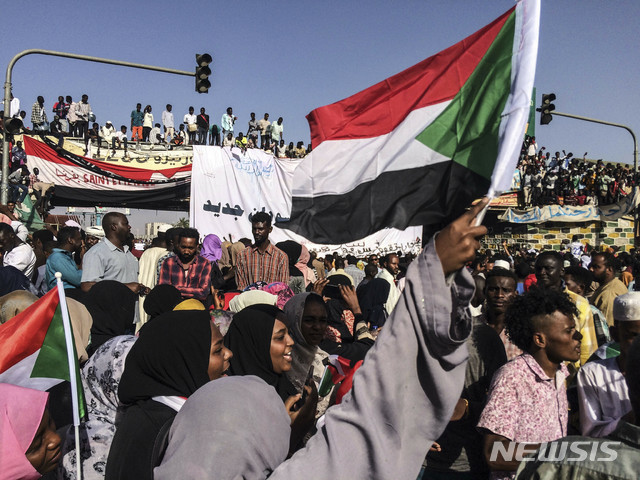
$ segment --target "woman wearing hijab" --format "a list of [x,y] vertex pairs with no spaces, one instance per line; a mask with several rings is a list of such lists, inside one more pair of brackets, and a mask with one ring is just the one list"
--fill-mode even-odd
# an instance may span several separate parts
[[326,303],[329,316],[329,325],[326,331],[325,336],[319,346],[330,355],[336,354],[348,359],[353,363],[364,359],[365,355],[373,345],[374,341],[364,320],[356,294],[351,282],[345,275],[335,274],[328,277],[329,283],[324,287],[323,296],[330,298]]
[[[88,480],[104,480],[105,467],[111,443],[116,430],[116,414],[122,410],[118,395],[118,387],[124,368],[125,360],[137,337],[126,335],[112,338],[99,347],[91,358],[80,371],[87,409],[87,420],[80,425],[80,435],[82,470],[82,478]],[[59,471],[64,480],[75,480],[77,476],[74,427],[69,426],[62,448],[63,456]]]
[[284,322],[285,318],[283,312],[273,305],[256,304],[248,307],[235,314],[232,322],[224,339],[225,346],[234,352],[229,371],[230,375],[256,375],[275,388],[283,401],[297,394],[296,389],[284,374],[290,369],[292,360],[291,356],[293,341]]
[[123,404],[128,405],[115,433],[109,453],[106,471],[106,479],[131,480],[151,480],[156,442],[163,427],[167,427],[190,395],[207,382],[221,377],[227,368],[232,354],[223,344],[223,339],[218,328],[213,324],[207,311],[189,311],[168,312],[147,323],[128,355],[118,390],[118,397]]
[[287,240],[276,244],[275,246],[286,254],[288,258],[289,268],[289,285],[292,289],[294,293],[301,293],[305,291],[306,285],[304,275],[297,265],[299,263],[302,250],[302,245],[292,240]]
[[[327,410],[322,425],[305,447],[286,462],[287,422],[274,395],[269,395],[254,378],[230,378],[208,384],[193,396],[176,419],[171,430],[171,440],[161,466],[156,469],[156,480],[183,478],[202,480],[213,478],[245,478],[277,480],[316,477],[327,478],[416,479],[426,452],[447,426],[463,386],[468,352],[464,346],[473,324],[467,307],[474,291],[474,281],[464,265],[474,257],[480,235],[486,232],[486,227],[475,227],[475,217],[488,202],[483,200],[433,238],[409,269],[406,287],[383,332],[360,369],[356,372],[351,393],[344,402]],[[236,405],[240,409],[230,418],[224,415],[209,415],[212,402],[230,412]],[[268,421],[250,414],[269,411]]]
[[55,429],[55,425],[50,418],[47,406],[48,393],[18,386],[0,383],[0,480],[34,480],[55,469],[60,459],[60,446],[61,440]]
[[379,278],[374,278],[358,289],[357,294],[358,299],[363,315],[364,321],[373,328],[382,327],[386,321],[387,315],[384,306],[387,300],[390,289],[390,283],[383,279]]
[[149,320],[152,320],[160,315],[171,311],[182,301],[182,297],[180,291],[172,285],[168,284],[161,284],[154,287],[146,297],[144,304],[144,310],[149,316]]
[[253,305],[234,315],[233,320],[224,338],[224,344],[234,352],[229,371],[229,375],[240,376],[253,375],[259,377],[276,390],[291,418],[290,441],[291,452],[297,448],[308,431],[312,428],[317,404],[317,393],[314,388],[305,387],[306,392],[310,395],[300,407],[294,405],[302,398],[285,374],[291,369],[293,341],[285,324],[286,319],[282,311],[272,305]]
[[201,250],[200,255],[209,261],[212,267],[211,276],[211,283],[215,290],[223,288],[226,281],[220,267],[219,262],[223,256],[222,242],[218,236],[214,234],[210,234],[204,237]]
[[295,266],[297,268],[302,272],[305,282],[305,289],[309,284],[313,284],[317,279],[312,266],[310,267],[309,265],[311,258],[309,251],[305,245],[301,245],[301,253],[298,261]]
[[84,302],[93,320],[91,331],[91,344],[88,351],[90,356],[99,347],[112,337],[133,333],[134,329],[134,319],[137,296],[124,284],[111,280],[104,280],[95,284],[86,295]]
[[[318,294],[305,292],[294,296],[285,306],[284,311],[291,335],[295,342],[292,352],[292,368],[285,374],[300,394],[302,393],[311,369],[314,383],[318,389],[326,367],[325,362],[329,354],[317,346],[322,342],[328,326],[328,314],[326,305],[322,297]],[[330,391],[318,401],[315,417],[317,418],[324,414],[330,403],[332,396]]]
[[314,367],[313,377],[317,386],[325,370],[322,360],[328,357],[327,353],[317,347],[323,339],[328,325],[328,315],[326,306],[322,297],[314,293],[303,293],[294,296],[287,304],[284,309],[290,333],[294,341],[292,352],[292,362],[291,369],[285,374],[297,390],[300,393],[307,379],[310,368]]
[[276,295],[260,290],[249,290],[251,291],[246,291],[232,298],[229,302],[228,307],[230,312],[237,313],[250,306],[260,304],[270,305],[275,306],[278,299]]

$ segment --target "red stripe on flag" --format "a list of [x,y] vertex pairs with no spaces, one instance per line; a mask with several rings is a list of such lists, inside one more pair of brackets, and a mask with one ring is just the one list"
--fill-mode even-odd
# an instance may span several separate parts
[[[185,165],[180,167],[154,170],[137,168],[114,164],[107,164],[101,161],[97,162],[92,159],[83,157],[84,160],[100,169],[113,173],[128,179],[142,181],[149,181],[154,172],[160,173],[169,179],[179,172],[190,172],[192,168],[191,165]],[[25,135],[23,138],[25,151],[27,155],[35,156],[47,161],[54,163],[77,167],[78,165],[57,154],[53,149],[44,143]]]
[[2,347],[0,351],[0,374],[41,348],[48,329],[59,303],[58,291],[55,287],[35,303],[16,316],[0,326],[0,343]]
[[307,115],[311,133],[312,147],[317,148],[324,140],[336,140],[372,138],[387,134],[395,129],[407,116],[411,111],[450,100],[455,96],[474,70],[515,8],[514,7],[490,24],[460,42],[437,54],[397,74],[350,97],[330,105],[317,108]]

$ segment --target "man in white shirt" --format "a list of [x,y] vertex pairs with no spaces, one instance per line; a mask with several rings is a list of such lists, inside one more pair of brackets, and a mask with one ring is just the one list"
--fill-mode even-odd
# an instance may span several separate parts
[[617,428],[619,423],[631,410],[631,404],[627,384],[625,380],[627,353],[635,337],[640,335],[640,292],[631,292],[615,298],[613,308],[614,324],[610,329],[612,337],[620,344],[620,355],[612,358],[607,358],[605,353],[609,344],[603,345],[596,353],[597,358],[581,367],[577,377],[577,387],[580,406],[580,425],[582,435],[594,437],[604,437],[610,434]]
[[111,121],[107,121],[104,126],[100,130],[100,136],[107,144],[107,146],[113,144],[113,138],[115,137],[116,131]]
[[186,127],[188,135],[188,140],[187,144],[191,144],[191,145],[195,144],[197,127],[197,118],[194,112],[194,107],[190,106],[188,110],[188,114],[184,115],[183,122]]
[[276,123],[271,124],[271,137],[272,141],[278,145],[281,140],[284,140],[283,135],[283,118],[279,117]]
[[10,224],[0,223],[0,253],[4,266],[13,266],[21,272],[28,278],[31,279],[33,275],[36,261],[36,256],[31,247],[23,241],[18,238]]
[[270,127],[271,123],[268,119],[270,114],[264,113],[264,118],[258,121],[258,127],[260,131],[261,138],[260,149],[266,149],[269,144],[270,146]]
[[114,133],[111,144],[112,150],[112,154],[115,155],[116,143],[119,149],[124,145],[124,157],[128,156],[127,149],[128,144],[127,133],[127,128],[125,125],[121,125],[120,131]]
[[166,142],[170,142],[173,137],[175,133],[174,122],[174,116],[172,112],[172,107],[171,103],[166,105],[166,110],[162,112],[162,122],[164,130]]
[[376,278],[380,278],[386,280],[390,285],[390,291],[384,306],[387,315],[390,315],[398,301],[400,297],[400,292],[396,285],[395,278],[400,271],[399,264],[399,258],[397,254],[392,253],[386,255],[383,260],[383,268]]
[[228,107],[225,114],[222,115],[221,122],[222,134],[223,138],[226,138],[228,133],[233,133],[234,129],[234,124],[238,117],[233,115],[232,107]]

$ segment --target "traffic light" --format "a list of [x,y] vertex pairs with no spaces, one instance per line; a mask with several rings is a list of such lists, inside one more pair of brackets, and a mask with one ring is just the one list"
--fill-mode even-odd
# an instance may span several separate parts
[[553,93],[549,94],[542,94],[542,103],[541,107],[537,109],[541,113],[540,122],[541,125],[545,125],[549,124],[552,120],[552,116],[551,112],[555,111],[555,106],[552,102],[556,99],[556,95]]
[[196,68],[195,73],[196,83],[195,87],[197,93],[207,93],[209,88],[212,86],[208,78],[212,74],[211,70],[208,66],[212,61],[211,55],[204,53],[206,54],[196,54]]
[[16,117],[14,117],[4,123],[7,133],[12,134],[18,134],[23,127],[23,122],[20,118]]

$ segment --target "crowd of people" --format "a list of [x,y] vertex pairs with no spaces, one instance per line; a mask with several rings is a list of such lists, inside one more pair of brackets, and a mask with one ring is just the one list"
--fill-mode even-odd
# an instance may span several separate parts
[[[595,250],[573,238],[568,251],[522,249],[493,252],[479,249],[486,227],[474,225],[484,200],[437,234],[416,258],[401,252],[364,258],[334,254],[319,258],[298,242],[271,243],[271,216],[259,212],[252,217],[252,238],[231,243],[190,228],[164,227],[138,260],[133,254],[127,216],[114,212],[105,215],[101,226],[82,229],[74,224],[29,235],[9,218],[0,223],[0,323],[20,321],[19,314],[57,285],[56,272],[60,272],[70,313],[88,412],[78,438],[84,479],[267,478],[426,478],[580,478],[637,477],[640,456],[640,341],[632,342],[640,333],[640,256],[635,253]],[[1,478],[76,478],[76,456],[67,383],[44,392],[0,383]],[[588,452],[580,462],[575,455],[541,454],[565,444]],[[520,461],[524,450],[534,456],[534,461]]]
[[[58,139],[58,148],[62,147],[65,137],[79,138],[85,142],[85,155],[90,155],[89,144],[95,147],[99,156],[101,148],[105,148],[115,155],[116,149],[123,149],[128,156],[128,142],[145,142],[171,149],[186,145],[213,145],[226,147],[251,148],[260,148],[280,158],[304,158],[311,150],[310,143],[306,148],[303,141],[285,143],[282,116],[273,122],[269,120],[269,113],[265,113],[258,121],[255,113],[251,111],[245,132],[239,129],[237,123],[238,117],[234,115],[232,107],[228,107],[221,117],[219,124],[212,120],[203,106],[196,115],[193,105],[188,108],[181,121],[175,119],[172,104],[167,104],[162,112],[159,123],[154,117],[152,106],[138,103],[135,109],[131,111],[129,127],[125,123],[117,129],[109,119],[102,126],[98,123],[85,94],[79,102],[74,102],[72,96],[59,96],[52,108],[52,122],[49,121],[44,97],[39,96],[32,106],[30,119],[33,129],[26,128],[27,112],[20,109],[20,100],[12,96],[9,108],[9,118],[21,119],[21,128],[15,133],[50,135]],[[2,122],[4,118],[4,109],[0,114]],[[0,126],[4,131],[4,124]]]
[[556,151],[554,156],[543,147],[539,148],[535,138],[527,136],[524,141],[516,173],[522,190],[524,206],[528,207],[554,204],[573,205],[607,205],[615,203],[631,193],[638,180],[629,165],[605,163],[601,160],[594,162],[586,161],[586,152],[581,160],[570,153]]

